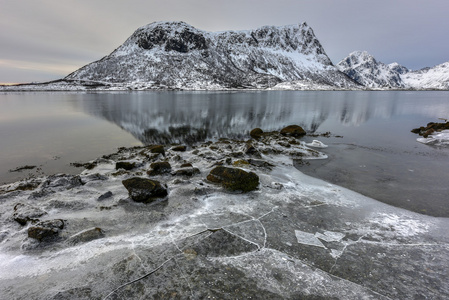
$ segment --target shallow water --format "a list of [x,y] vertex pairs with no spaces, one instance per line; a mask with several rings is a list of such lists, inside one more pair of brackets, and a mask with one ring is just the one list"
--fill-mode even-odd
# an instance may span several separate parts
[[[324,150],[330,157],[325,161],[316,161],[296,166],[303,172],[352,189],[384,202],[423,213],[438,216],[449,216],[447,173],[449,166],[449,149],[433,147],[416,142],[417,135],[410,133],[411,129],[449,116],[449,92],[313,92],[273,91],[269,92],[141,92],[119,93],[13,93],[0,95],[0,182],[10,182],[21,178],[61,172],[75,173],[80,170],[70,166],[70,162],[84,162],[115,151],[117,147],[161,143],[181,143],[192,144],[200,140],[224,137],[249,138],[248,132],[257,126],[266,131],[278,130],[287,125],[296,124],[303,126],[307,132],[323,133],[330,131],[332,137],[319,139],[330,146]],[[16,172],[8,171],[24,165],[34,165],[35,169]],[[307,142],[315,138],[307,137]]]

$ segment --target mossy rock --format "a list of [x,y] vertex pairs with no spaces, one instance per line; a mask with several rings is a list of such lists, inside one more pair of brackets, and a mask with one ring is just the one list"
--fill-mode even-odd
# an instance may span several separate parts
[[145,178],[138,177],[134,177],[122,181],[122,183],[128,191],[131,199],[137,202],[150,203],[154,201],[158,198],[162,198],[168,195],[166,188],[161,185],[159,181],[152,180]]
[[219,183],[225,188],[232,191],[239,191],[248,192],[253,190],[257,188],[259,184],[259,179],[258,175],[252,172],[247,172],[241,169],[237,168],[233,168],[218,166],[212,169],[206,179],[214,183]]
[[296,125],[291,125],[284,128],[280,131],[281,134],[285,136],[301,137],[305,135],[306,135],[306,133],[304,129],[300,126]]

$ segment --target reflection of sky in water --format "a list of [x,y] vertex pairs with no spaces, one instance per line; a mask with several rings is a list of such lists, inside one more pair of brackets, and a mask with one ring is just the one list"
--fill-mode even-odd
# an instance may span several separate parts
[[[448,93],[440,92],[420,92],[414,93],[398,92],[288,92],[188,92],[108,94],[73,95],[73,104],[81,110],[93,115],[101,117],[115,123],[132,134],[138,139],[147,144],[166,141],[169,134],[172,142],[185,142],[183,136],[199,134],[198,130],[208,138],[221,137],[242,137],[254,128],[259,127],[266,131],[279,129],[290,124],[299,124],[309,132],[344,131],[338,134],[344,134],[350,127],[359,127],[370,122],[382,122],[406,117],[417,121],[414,127],[419,126],[449,114]],[[89,101],[85,100],[89,95]]]
[[0,95],[0,182],[15,180],[28,174],[11,173],[7,170],[26,165],[41,165],[46,174],[61,172],[77,172],[69,164],[76,161],[87,161],[115,151],[118,146],[132,146],[140,144],[171,143],[175,142],[192,143],[198,140],[225,137],[248,138],[248,131],[259,126],[265,131],[278,130],[287,125],[296,124],[303,126],[308,132],[331,132],[345,138],[323,141],[386,149],[397,156],[406,151],[421,155],[439,155],[443,151],[415,142],[416,136],[410,133],[411,129],[442,118],[449,118],[449,92],[311,92],[275,91],[269,92],[146,92],[116,93],[21,93]]

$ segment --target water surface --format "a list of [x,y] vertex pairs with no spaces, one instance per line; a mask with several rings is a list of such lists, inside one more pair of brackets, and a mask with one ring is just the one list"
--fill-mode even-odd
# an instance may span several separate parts
[[[0,182],[9,182],[25,177],[62,172],[73,173],[80,171],[70,166],[70,162],[84,162],[115,151],[118,147],[151,144],[183,143],[191,145],[198,141],[223,137],[249,138],[248,132],[257,126],[266,131],[278,130],[287,125],[296,124],[303,126],[309,133],[332,132],[331,137],[318,137],[330,147],[323,151],[329,155],[329,160],[304,163],[298,162],[297,167],[303,172],[352,189],[384,202],[427,214],[439,216],[449,216],[448,191],[449,150],[445,148],[436,148],[416,142],[416,135],[409,133],[411,129],[449,116],[449,92],[323,92],[268,91],[264,92],[158,92],[82,93],[12,93],[0,95]],[[36,165],[36,169],[17,172],[8,171],[24,165]],[[306,137],[306,142],[316,138]]]

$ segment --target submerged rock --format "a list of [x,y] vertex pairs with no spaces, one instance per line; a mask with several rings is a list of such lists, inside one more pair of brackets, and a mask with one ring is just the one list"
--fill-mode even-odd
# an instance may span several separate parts
[[110,191],[107,192],[101,195],[97,198],[97,201],[101,201],[111,197],[113,196],[113,193]]
[[27,224],[28,221],[38,221],[37,217],[38,218],[48,213],[39,208],[27,204],[19,203],[14,206],[14,210],[13,219],[23,226]]
[[73,245],[84,243],[97,239],[104,237],[104,233],[102,229],[97,227],[93,227],[82,231],[68,238],[67,243]]
[[54,220],[42,221],[35,225],[28,228],[28,237],[33,238],[41,242],[42,241],[47,241],[52,239],[55,238],[64,227],[64,221],[60,219],[56,219]]
[[233,168],[218,166],[211,170],[210,174],[207,176],[207,180],[212,182],[221,184],[225,188],[234,191],[238,191],[248,192],[253,190],[257,188],[259,184],[259,179],[258,175],[252,172],[247,172],[241,169],[237,168]]
[[150,203],[154,201],[158,198],[162,198],[168,195],[166,188],[161,185],[159,181],[152,180],[144,178],[137,177],[133,177],[122,181],[122,183],[128,191],[131,199],[138,202]]
[[304,129],[300,126],[296,125],[291,125],[284,128],[280,131],[281,134],[285,136],[301,137],[305,135],[306,135],[306,133]]

